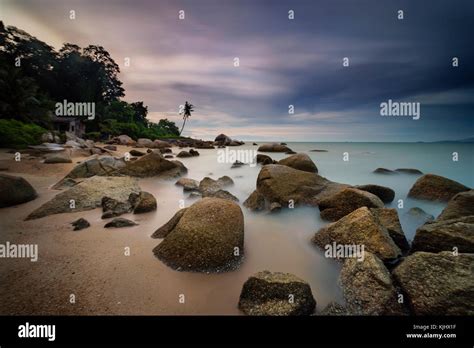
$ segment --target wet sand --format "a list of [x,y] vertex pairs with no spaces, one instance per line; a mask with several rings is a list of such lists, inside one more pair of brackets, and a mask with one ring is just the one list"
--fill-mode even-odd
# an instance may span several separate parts
[[[139,179],[140,188],[155,195],[158,203],[158,211],[139,215],[129,214],[121,215],[137,222],[139,226],[115,229],[103,229],[106,220],[101,219],[101,208],[84,212],[52,215],[38,220],[23,221],[28,214],[59,192],[49,188],[86,157],[75,157],[72,164],[42,164],[39,159],[29,159],[26,155],[21,162],[13,162],[13,155],[0,150],[0,163],[10,167],[5,173],[22,176],[32,184],[39,194],[37,199],[22,205],[0,209],[0,243],[38,244],[39,258],[36,263],[26,259],[0,259],[0,314],[116,314],[145,315],[174,314],[240,314],[237,304],[243,283],[254,273],[266,269],[273,271],[291,272],[309,282],[320,310],[333,300],[342,301],[337,283],[340,266],[336,261],[324,259],[323,254],[308,242],[316,229],[314,210],[297,209],[293,212],[295,220],[303,221],[304,226],[292,231],[284,222],[288,217],[269,218],[267,214],[254,214],[243,209],[245,216],[245,259],[240,268],[233,272],[218,274],[203,274],[173,271],[153,256],[152,250],[161,240],[149,238],[151,234],[171,217],[179,208],[179,199],[185,199],[181,188],[175,186],[173,181],[165,181],[155,178]],[[199,163],[199,158],[180,159],[190,170],[191,177],[200,180],[198,174],[205,170]],[[90,228],[74,232],[70,223],[81,217],[92,223]],[[131,149],[120,145],[117,154],[121,154]],[[71,293],[75,295],[75,304],[69,303]],[[185,303],[180,303],[179,297],[183,293],[185,297]],[[210,154],[213,150],[198,150],[202,153]],[[126,247],[130,248],[130,256],[125,255]],[[192,201],[187,200],[185,205],[191,205]],[[255,178],[259,168],[254,168]],[[229,175],[240,173],[231,171]],[[239,174],[235,180],[237,187]]]

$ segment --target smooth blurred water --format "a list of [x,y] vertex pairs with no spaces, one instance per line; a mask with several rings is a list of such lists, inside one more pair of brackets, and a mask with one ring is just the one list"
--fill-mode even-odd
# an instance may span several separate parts
[[[322,251],[309,241],[316,231],[328,222],[321,221],[318,208],[305,207],[284,210],[278,214],[271,214],[264,212],[252,213],[242,206],[245,218],[245,260],[238,270],[224,274],[212,275],[197,275],[189,276],[184,273],[171,271],[168,276],[192,285],[202,281],[213,295],[213,309],[206,307],[195,308],[196,312],[234,313],[234,304],[229,305],[230,294],[235,297],[240,292],[243,282],[253,273],[264,270],[290,272],[309,282],[318,303],[318,308],[322,309],[331,301],[342,301],[340,289],[337,282],[341,265],[336,261],[325,258]],[[408,239],[412,239],[416,229],[421,222],[406,215],[409,208],[417,206],[436,217],[445,205],[441,203],[435,203],[410,199],[406,197],[410,188],[419,176],[406,174],[387,175],[373,174],[373,170],[379,167],[391,169],[404,168],[416,168],[425,173],[434,173],[460,182],[470,187],[474,186],[473,172],[474,167],[473,144],[427,144],[405,143],[287,143],[294,151],[307,153],[317,165],[320,174],[333,181],[351,184],[377,184],[387,186],[395,190],[396,196],[394,202],[386,206],[396,208],[398,199],[404,199],[404,208],[398,210],[401,222]],[[247,166],[231,169],[231,163],[218,163],[218,149],[211,150],[199,149],[200,156],[180,159],[188,169],[187,177],[200,180],[207,175],[215,179],[226,174],[234,179],[235,185],[225,188],[239,198],[241,205],[255,188],[257,176],[262,166]],[[158,199],[159,212],[150,221],[142,222],[143,227],[150,226],[150,230],[167,222],[178,209],[181,199],[188,206],[195,202],[180,187],[155,179],[145,179],[140,182],[142,188],[154,194]],[[253,151],[259,147],[249,144],[229,149],[236,151],[241,150]],[[282,153],[266,153],[277,160],[289,156]],[[459,161],[455,162],[451,159],[453,151],[459,153]],[[349,155],[349,161],[344,161],[343,156],[346,151]],[[321,149],[329,152],[309,152],[313,149]]]

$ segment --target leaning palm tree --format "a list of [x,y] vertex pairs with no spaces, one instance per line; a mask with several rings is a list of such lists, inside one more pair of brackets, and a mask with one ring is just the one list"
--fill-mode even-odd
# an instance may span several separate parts
[[192,112],[194,112],[193,106],[194,108],[194,106],[186,101],[183,109],[181,113],[179,113],[183,115],[183,125],[179,134],[181,135],[184,128],[185,124],[187,120],[191,115]]

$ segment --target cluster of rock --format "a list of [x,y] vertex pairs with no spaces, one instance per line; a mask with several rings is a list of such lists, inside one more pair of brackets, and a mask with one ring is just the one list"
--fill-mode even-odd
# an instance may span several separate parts
[[199,181],[189,178],[180,178],[175,184],[183,187],[183,192],[189,192],[191,198],[200,197],[198,196],[207,197],[212,197],[233,200],[231,201],[239,202],[238,198],[223,188],[225,188],[234,185],[233,180],[227,176],[223,176],[215,180],[209,177],[206,177]]

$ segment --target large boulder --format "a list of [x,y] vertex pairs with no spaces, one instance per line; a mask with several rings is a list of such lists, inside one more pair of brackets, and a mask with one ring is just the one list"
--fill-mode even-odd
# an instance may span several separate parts
[[309,284],[303,280],[289,273],[263,271],[253,275],[244,284],[240,296],[238,308],[248,315],[265,315],[280,316],[309,315],[313,313],[315,309],[316,303]]
[[270,164],[276,163],[275,162],[270,156],[262,154],[257,154],[256,158],[256,162],[263,165]]
[[144,213],[155,211],[157,208],[157,203],[156,199],[151,193],[143,191],[141,191],[139,197],[138,195],[137,201],[134,207],[133,213],[135,214],[139,214]]
[[219,134],[214,140],[217,145],[228,145],[232,143],[232,139],[231,138],[224,134]]
[[24,178],[5,174],[0,174],[0,208],[12,206],[28,202],[36,198],[37,194],[35,190]]
[[215,272],[228,271],[237,268],[244,254],[244,217],[239,205],[229,200],[216,198],[204,198],[186,209],[177,223],[164,239],[153,251],[156,257],[175,270],[201,272]]
[[319,207],[321,218],[330,221],[335,221],[352,212],[361,207],[376,208],[380,208],[384,207],[383,202],[375,195],[369,192],[360,190],[353,188],[346,188],[324,199],[319,202]]
[[394,208],[371,208],[370,210],[372,214],[376,217],[380,224],[384,226],[387,230],[390,236],[398,247],[403,251],[407,251],[410,247],[402,228],[399,218],[397,210]]
[[132,211],[134,206],[136,203],[138,196],[136,193],[132,192],[129,196],[128,200],[119,200],[106,196],[102,197],[101,203],[103,212],[101,219],[106,219],[118,216]]
[[291,149],[284,145],[282,145],[277,143],[273,143],[271,144],[264,144],[259,147],[257,151],[264,152],[282,152],[284,153],[293,151]]
[[290,167],[277,164],[270,165],[266,165],[261,169],[257,179],[257,191],[262,195],[269,204],[276,202],[283,206],[287,206],[291,201],[296,205],[304,205],[317,206],[320,200],[341,190],[349,186],[333,182],[317,174],[294,169]]
[[176,212],[170,220],[154,232],[151,237],[154,238],[163,238],[167,236],[176,226],[179,221],[185,212],[188,208],[183,208]]
[[438,175],[430,174],[425,174],[417,180],[409,191],[408,196],[414,198],[435,201],[448,201],[460,192],[469,191],[470,188],[460,183]]
[[162,140],[157,139],[153,141],[153,147],[155,148],[162,149],[171,147],[171,144],[167,142]]
[[307,154],[302,153],[298,153],[294,155],[292,155],[279,161],[278,164],[285,165],[291,167],[295,169],[304,171],[312,173],[316,173],[319,171],[318,170],[315,164]]
[[360,190],[365,191],[366,191],[375,195],[381,199],[383,203],[388,203],[392,202],[395,196],[395,192],[391,188],[383,186],[372,184],[369,184],[365,185],[358,185],[354,187]]
[[135,161],[128,161],[125,166],[117,171],[117,174],[127,175],[137,177],[146,177],[161,176],[174,177],[179,176],[187,172],[187,170],[181,162],[175,161],[170,161],[166,159],[160,154],[156,152],[151,152],[139,158]]
[[345,216],[336,222],[323,227],[315,235],[312,240],[315,244],[324,249],[331,244],[364,245],[364,250],[373,253],[385,262],[396,259],[401,256],[401,251],[391,238],[387,230],[371,212],[367,207],[362,207]]
[[118,144],[122,145],[133,146],[136,144],[136,141],[135,141],[130,137],[126,135],[121,135],[117,137],[116,136],[115,140]]
[[48,155],[44,161],[44,163],[48,164],[67,163],[72,163],[72,160],[70,155],[68,152],[64,151],[65,152],[60,152],[49,155]]
[[[60,193],[27,216],[26,220],[36,219],[55,214],[91,210],[101,206],[102,199],[105,195],[120,202],[128,201],[131,193],[139,193],[140,189],[137,183],[136,179],[128,177],[109,177],[96,176],[87,179],[67,190]],[[71,206],[71,200],[74,200],[74,206]]]
[[184,151],[180,151],[177,155],[178,158],[184,158],[193,157],[193,156],[190,152],[186,151],[182,150]]
[[199,188],[199,181],[189,178],[180,178],[175,184],[175,185],[184,187],[183,188],[183,191],[197,191]]
[[202,192],[202,197],[211,197],[224,199],[228,199],[232,201],[238,202],[239,200],[238,198],[229,192],[225,190],[219,189],[221,190],[213,191],[206,191]]
[[111,156],[97,156],[97,155],[79,164],[72,169],[66,176],[66,178],[76,179],[79,178],[87,178],[98,175],[99,176],[107,176],[111,175],[116,171],[121,168],[125,167],[125,161],[115,158]]
[[136,145],[139,147],[152,148],[154,148],[154,144],[152,140],[151,139],[143,138],[139,138]]
[[447,220],[461,217],[466,216],[474,215],[474,190],[471,190],[463,192],[457,194],[449,201],[447,205],[441,213],[437,218],[437,220]]
[[474,215],[446,220],[436,221],[424,225],[417,229],[412,245],[412,250],[417,251],[437,252],[444,251],[453,251],[456,247],[458,252],[469,253],[474,253]]
[[362,261],[352,258],[346,259],[341,270],[339,281],[341,285],[347,309],[351,314],[362,315],[398,315],[403,313],[403,309],[398,302],[398,292],[392,282],[391,276],[388,270],[380,259],[370,252],[365,252],[364,257]]
[[265,209],[265,197],[256,190],[244,201],[243,205],[247,208],[252,211],[260,211]]
[[115,218],[111,221],[104,225],[104,228],[117,228],[130,227],[138,225],[138,224],[133,221],[130,220],[125,218],[122,218],[118,217],[120,218]]
[[443,316],[450,315],[474,315],[474,279],[473,272],[474,254],[454,254],[450,252],[431,253],[425,252],[416,252],[409,256],[399,265],[395,269],[392,274],[405,294],[412,310],[415,315],[439,315]]
[[202,194],[206,194],[208,195],[216,192],[228,186],[230,186],[234,184],[233,180],[229,177],[228,176],[224,176],[215,180],[209,177],[207,177],[203,178],[199,184],[199,190]]

